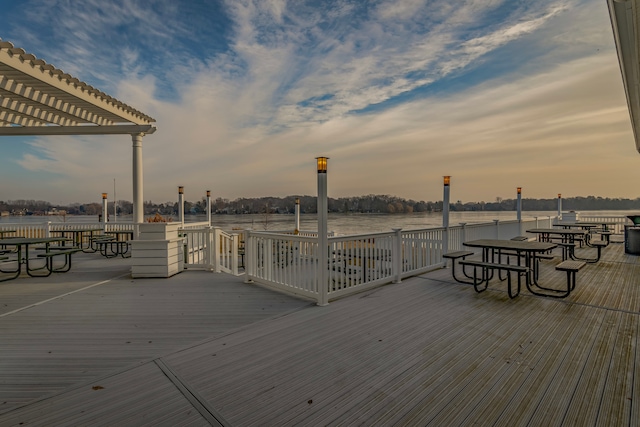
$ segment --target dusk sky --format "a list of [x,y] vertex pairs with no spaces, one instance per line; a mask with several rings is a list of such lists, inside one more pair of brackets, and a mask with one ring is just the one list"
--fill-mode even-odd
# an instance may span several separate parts
[[[144,138],[144,199],[161,202],[177,200],[177,186],[184,185],[186,200],[197,201],[210,189],[213,196],[227,198],[316,194],[315,156],[329,156],[328,191],[330,198],[384,193],[424,201],[442,200],[442,175],[451,175],[451,199],[466,202],[513,198],[521,185],[524,199],[587,196],[640,198],[640,155],[636,151],[605,0],[371,0],[302,1],[116,0],[1,0],[0,37],[156,119],[157,132]],[[1,137],[0,200],[33,199],[57,203],[99,202],[102,191],[112,195],[115,177],[118,200],[132,200],[132,142],[129,136],[55,137]]]

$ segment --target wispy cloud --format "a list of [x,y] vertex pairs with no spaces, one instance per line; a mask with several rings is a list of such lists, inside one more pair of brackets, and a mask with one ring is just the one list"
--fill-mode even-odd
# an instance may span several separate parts
[[482,23],[504,3],[500,1],[491,2],[461,1],[452,6],[449,2],[440,1],[430,2],[407,1],[381,4],[370,8],[342,2],[330,3],[327,9],[310,11],[291,2],[285,9],[279,1],[276,9],[268,2],[234,2],[232,18],[236,24],[234,49],[246,63],[255,83],[262,87],[269,101],[264,107],[274,115],[268,120],[278,126],[289,126],[321,122],[383,103],[395,97],[424,87],[464,68],[489,52],[536,30],[568,7],[568,2],[536,2],[534,6],[506,7],[512,10],[503,21]]
[[[454,175],[454,197],[464,200],[490,200],[497,196],[508,197],[515,186],[523,186],[529,197],[547,197],[549,191],[570,195],[599,194],[613,196],[610,182],[593,176],[587,159],[611,159],[598,169],[616,179],[634,182],[633,145],[612,40],[602,37],[610,31],[605,5],[598,0],[499,0],[366,2],[343,0],[328,2],[230,1],[223,5],[226,49],[195,55],[179,39],[191,39],[200,30],[170,19],[172,2],[159,2],[150,7],[134,1],[100,2],[93,0],[74,12],[68,2],[59,3],[68,16],[54,16],[52,28],[69,30],[62,48],[37,44],[53,55],[43,58],[70,72],[58,59],[75,68],[81,80],[88,74],[111,83],[111,94],[158,120],[158,131],[144,140],[145,198],[160,201],[173,198],[176,185],[185,185],[190,199],[208,190],[225,197],[315,193],[314,156],[330,155],[330,196],[387,193],[418,199],[437,200],[440,196],[439,176]],[[52,184],[83,182],[65,196],[66,200],[85,200],[100,194],[115,176],[125,184],[131,179],[130,144],[126,137],[96,137],[88,138],[38,138],[20,164],[28,170],[53,172]],[[92,29],[70,21],[85,22],[98,13]],[[127,28],[128,39],[119,39],[114,29]],[[131,198],[129,188],[118,191],[122,198]],[[42,185],[43,193],[60,190]],[[125,5],[128,15],[113,8]],[[109,36],[120,42],[109,47]],[[149,61],[149,51],[158,56]]]

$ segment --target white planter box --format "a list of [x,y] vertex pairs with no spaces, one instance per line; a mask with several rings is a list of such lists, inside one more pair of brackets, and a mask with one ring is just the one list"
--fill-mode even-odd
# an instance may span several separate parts
[[184,239],[178,236],[179,223],[145,223],[139,225],[139,239],[135,240],[131,242],[132,257],[132,268],[131,272],[133,278],[163,278],[170,277],[184,270]]

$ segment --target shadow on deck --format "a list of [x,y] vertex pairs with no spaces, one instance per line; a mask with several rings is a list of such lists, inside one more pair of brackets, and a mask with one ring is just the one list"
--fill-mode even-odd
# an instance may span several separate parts
[[[502,283],[481,294],[453,281],[447,268],[317,307],[258,287],[243,284],[239,278],[202,272],[187,272],[166,280],[132,280],[124,276],[126,265],[109,272],[115,279],[89,288],[104,279],[93,280],[86,263],[77,264],[80,271],[55,277],[50,294],[81,290],[20,311],[15,308],[51,298],[46,284],[24,279],[0,285],[0,302],[12,301],[0,320],[0,424],[46,425],[76,424],[109,425],[392,425],[637,425],[640,421],[640,353],[637,346],[640,323],[640,257],[625,255],[621,244],[612,244],[606,249],[602,260],[579,271],[577,290],[564,301],[528,295],[525,289],[518,298],[510,300]],[[565,275],[553,269],[559,259],[544,262],[540,281],[564,283]]]

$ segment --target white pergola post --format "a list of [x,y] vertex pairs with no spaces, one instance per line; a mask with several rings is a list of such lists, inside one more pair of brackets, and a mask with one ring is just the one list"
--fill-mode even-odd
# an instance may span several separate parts
[[300,228],[300,199],[296,197],[295,202],[295,225],[294,234],[299,234]]
[[208,225],[211,226],[211,192],[212,191],[208,190],[206,192],[206,201],[207,217]]
[[443,235],[443,254],[446,254],[448,251],[448,240],[449,216],[450,194],[450,176],[444,176],[443,179],[444,183],[443,196],[443,210],[442,208],[443,216],[443,226],[444,230]]
[[317,305],[321,306],[328,305],[328,214],[327,185],[327,157],[317,157],[317,193],[318,237],[318,260],[319,264],[318,291],[318,300]]
[[142,148],[142,141],[143,133],[138,133],[136,134],[132,134],[133,148],[133,223],[144,223],[143,187],[143,171]]
[[178,190],[178,213],[179,221],[183,226],[184,224],[184,187],[179,185]]

